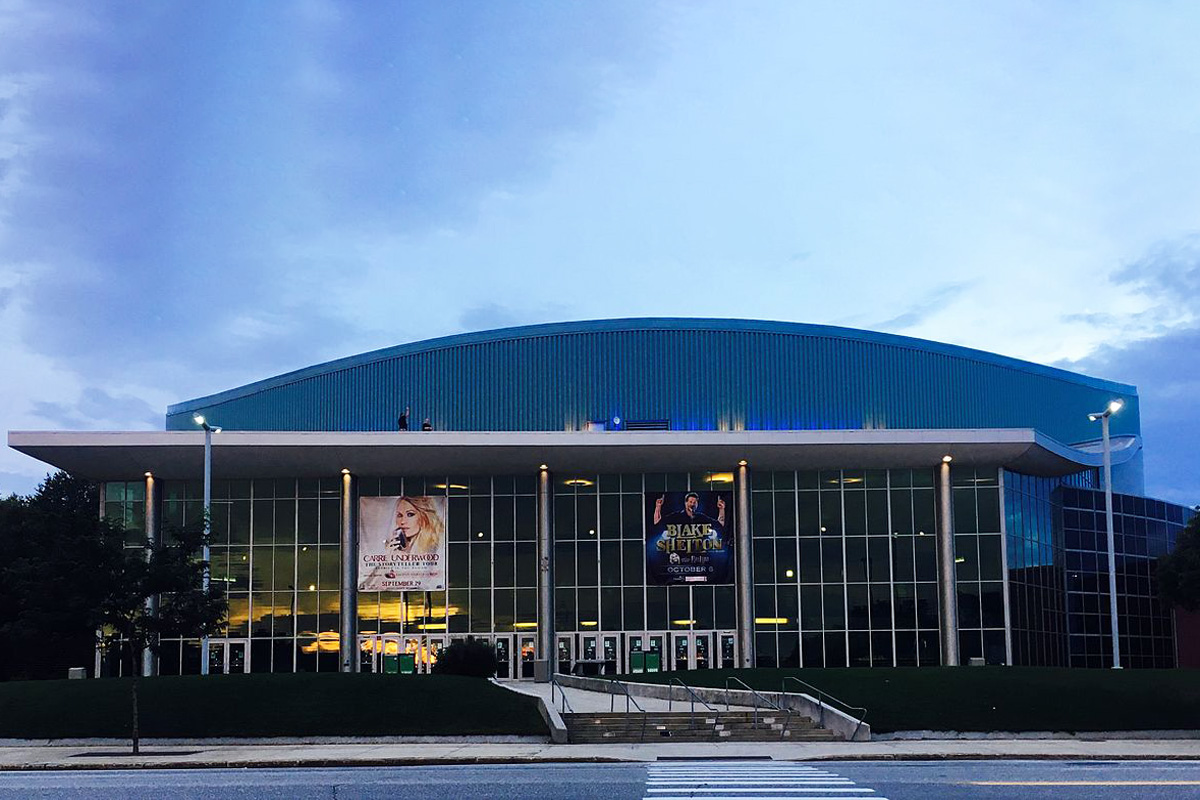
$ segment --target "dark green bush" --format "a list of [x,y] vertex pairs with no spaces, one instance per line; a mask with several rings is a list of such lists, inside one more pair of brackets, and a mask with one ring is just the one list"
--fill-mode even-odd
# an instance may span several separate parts
[[465,640],[455,641],[438,655],[438,659],[432,670],[435,674],[487,678],[496,675],[498,664],[494,650],[488,642],[469,637]]

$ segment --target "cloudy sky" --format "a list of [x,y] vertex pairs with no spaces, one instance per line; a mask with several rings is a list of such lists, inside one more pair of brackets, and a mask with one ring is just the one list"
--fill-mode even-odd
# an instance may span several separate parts
[[[162,429],[165,405],[338,356],[459,331],[555,320],[652,315],[744,317],[848,325],[962,344],[1139,385],[1150,494],[1192,505],[1200,498],[1200,54],[1200,3],[1182,2],[647,2],[155,2],[0,0],[0,429]],[[0,493],[30,491],[45,466],[5,448],[0,455]]]

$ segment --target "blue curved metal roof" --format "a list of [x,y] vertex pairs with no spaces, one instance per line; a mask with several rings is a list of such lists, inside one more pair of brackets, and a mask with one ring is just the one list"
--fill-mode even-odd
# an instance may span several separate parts
[[455,335],[395,346],[324,363],[169,407],[167,429],[190,429],[197,411],[225,428],[249,430],[391,430],[399,410],[411,405],[415,422],[429,416],[440,430],[576,430],[590,421],[612,418],[668,420],[672,429],[694,430],[1033,427],[1063,441],[1082,441],[1097,435],[1085,416],[1120,395],[1129,407],[1113,420],[1114,434],[1139,434],[1136,388],[969,348],[896,335],[822,325],[767,321],[677,318],[633,318],[534,325]]

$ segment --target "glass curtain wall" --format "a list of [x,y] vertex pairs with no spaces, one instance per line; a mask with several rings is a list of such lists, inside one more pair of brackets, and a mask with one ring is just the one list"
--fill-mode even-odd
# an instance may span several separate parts
[[447,590],[438,592],[358,592],[358,635],[386,634],[421,635],[446,632],[487,634],[537,630],[537,608],[536,477],[528,476],[421,477],[359,478],[359,496],[447,496]]
[[955,537],[955,562],[960,655],[961,663],[968,664],[972,658],[983,658],[986,664],[1004,664],[1008,662],[1006,645],[1003,552],[1004,542],[1001,526],[999,472],[995,469],[977,469],[957,467],[951,469],[952,507]]
[[668,491],[733,490],[733,474],[719,473],[660,473],[609,475],[581,474],[555,476],[553,509],[556,632],[731,630],[736,628],[736,591],[734,585],[700,586],[646,585],[645,496]]
[[1058,479],[1038,478],[1004,471],[1005,496],[1004,500],[1010,610],[1014,664],[1025,666],[1067,666],[1067,629],[1062,531],[1061,485]]
[[755,649],[757,666],[814,667],[913,666],[939,664],[935,473],[933,469],[755,473],[751,474]]
[[[1170,551],[1192,512],[1184,507],[1142,497],[1113,494],[1119,632],[1123,667],[1171,668],[1175,666],[1175,649],[1171,611],[1159,601],[1155,573],[1155,558]],[[1112,663],[1105,494],[1100,491],[1066,487],[1061,492],[1063,534],[1065,557],[1070,666],[1110,667]]]

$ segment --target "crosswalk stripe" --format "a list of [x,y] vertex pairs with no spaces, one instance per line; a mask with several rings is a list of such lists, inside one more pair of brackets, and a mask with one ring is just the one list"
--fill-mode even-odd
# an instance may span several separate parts
[[[795,785],[778,788],[735,787],[739,793],[765,793],[769,792],[776,793],[781,791],[808,792],[847,793],[874,794],[874,789],[859,787],[830,787],[824,786],[804,787]],[[704,792],[721,791],[730,787],[718,786],[710,787],[698,787],[687,789],[692,792]],[[647,788],[646,792],[678,792],[679,788]]]
[[650,779],[646,782],[650,785],[686,785],[709,784],[736,785],[769,785],[773,784],[788,785],[853,785],[853,781],[843,778],[800,779],[794,778],[730,778],[709,777],[707,778],[696,778]]
[[648,765],[643,800],[770,800],[888,800],[876,794],[874,789],[856,786],[854,781],[832,772],[811,765],[774,762],[751,763],[732,761],[698,761],[683,762],[658,762]]

